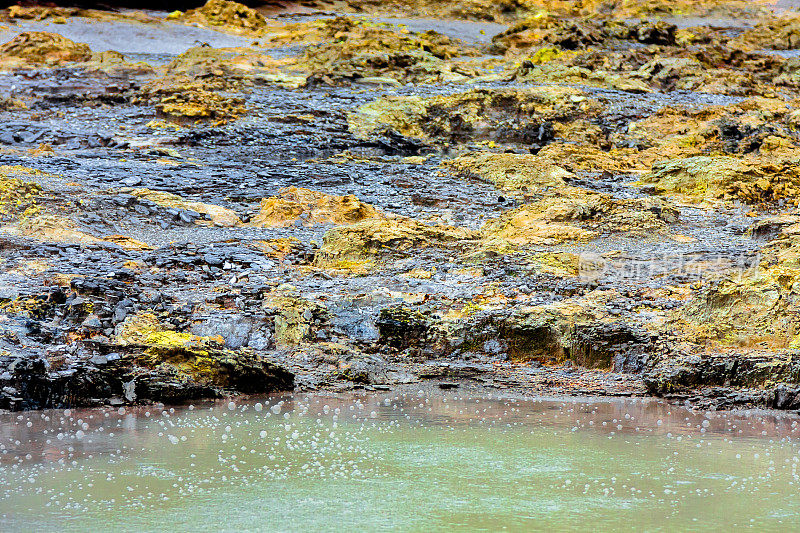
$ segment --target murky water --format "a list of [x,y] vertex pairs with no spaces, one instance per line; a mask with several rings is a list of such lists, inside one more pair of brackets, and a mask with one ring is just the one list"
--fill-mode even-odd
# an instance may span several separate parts
[[4,531],[63,530],[161,531],[166,528],[184,530],[396,530],[601,529],[662,531],[742,528],[791,530],[800,527],[798,418],[761,413],[696,413],[650,400],[518,400],[419,392],[354,397],[302,396],[276,397],[239,403],[225,401],[186,408],[142,408],[31,412],[0,417],[0,518]]

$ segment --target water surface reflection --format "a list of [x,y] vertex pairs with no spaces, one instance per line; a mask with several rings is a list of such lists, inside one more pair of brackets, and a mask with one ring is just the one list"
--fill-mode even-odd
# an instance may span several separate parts
[[625,530],[718,529],[722,527],[800,528],[800,501],[797,497],[800,426],[796,416],[762,412],[694,412],[653,400],[523,399],[412,390],[404,393],[347,395],[303,394],[197,404],[192,406],[43,411],[0,415],[0,516],[5,530],[62,529],[160,530],[166,527],[183,529],[338,530],[348,526],[363,529],[482,529],[545,527],[560,530],[602,526]]

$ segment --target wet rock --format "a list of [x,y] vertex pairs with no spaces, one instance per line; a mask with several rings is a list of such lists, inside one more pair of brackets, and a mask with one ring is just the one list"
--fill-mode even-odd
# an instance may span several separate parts
[[[159,55],[148,69],[113,51],[52,66],[4,56],[26,69],[7,74],[0,156],[0,405],[16,408],[171,401],[285,387],[345,389],[435,378],[474,380],[489,386],[554,393],[643,394],[642,376],[652,376],[653,391],[713,407],[757,405],[790,409],[797,404],[793,357],[800,328],[796,322],[797,220],[793,165],[800,151],[799,60],[733,46],[731,28],[689,27],[679,31],[659,19],[680,9],[743,12],[723,2],[585,2],[449,3],[405,0],[393,7],[526,21],[507,35],[506,56],[476,57],[482,47],[363,18],[283,17],[263,27],[238,5],[206,5],[224,18],[215,26],[205,15],[169,17],[246,35],[261,44],[226,49],[199,45],[177,56]],[[747,277],[727,271],[740,257],[759,269]],[[274,364],[273,357],[296,377],[291,383]],[[450,85],[475,78],[478,89]],[[360,3],[366,13],[389,7]],[[765,209],[740,211],[738,201]]]
[[0,393],[0,408],[13,410],[96,406],[113,397],[124,397],[129,402],[176,402],[218,396],[221,391],[199,385],[194,381],[176,376],[162,370],[150,370],[130,365],[123,359],[98,366],[93,364],[79,364],[67,371],[57,371],[50,369],[46,361],[39,359],[25,359],[15,366],[10,380],[18,394]]
[[193,334],[203,337],[221,336],[226,347],[233,350],[245,347],[249,347],[255,350],[265,350],[273,346],[273,336],[268,327],[266,319],[255,317],[248,317],[232,314],[214,314],[200,319],[196,319],[191,328]]
[[34,183],[28,182],[21,180],[0,175],[0,220],[3,222],[9,222],[15,220],[20,216],[25,217],[34,215],[39,209],[36,204],[36,198],[41,192],[41,187]]
[[206,121],[223,122],[234,119],[245,113],[244,99],[230,93],[252,85],[257,81],[266,82],[274,75],[282,76],[276,67],[281,63],[247,48],[214,48],[202,46],[191,48],[171,61],[158,76],[150,80],[130,97],[131,102],[156,106],[157,118],[168,119],[180,123],[191,123]]
[[28,216],[20,216],[15,224],[3,227],[4,231],[10,234],[23,236],[39,240],[60,243],[92,244],[101,243],[107,243],[114,244],[123,248],[142,250],[150,249],[149,245],[128,236],[118,235],[95,236],[80,230],[76,222],[68,218],[55,215],[27,210]]
[[236,97],[228,97],[199,88],[187,87],[171,89],[161,89],[155,92],[162,95],[156,105],[157,116],[163,118],[184,119],[188,121],[214,120],[223,121],[234,119],[246,112],[243,99]]
[[492,38],[495,48],[502,52],[530,48],[536,46],[555,46],[565,50],[575,50],[601,45],[611,45],[613,41],[632,41],[645,44],[674,45],[677,26],[661,21],[652,22],[642,21],[635,23],[628,23],[617,20],[564,20],[550,16],[536,16],[518,22],[508,29]]
[[744,0],[711,0],[707,1],[687,0],[639,0],[621,3],[610,3],[606,0],[584,0],[577,2],[566,2],[555,0],[469,0],[465,2],[452,3],[435,0],[403,0],[389,5],[379,2],[370,3],[354,0],[336,3],[329,0],[313,0],[310,4],[316,7],[330,9],[335,5],[339,9],[346,8],[355,12],[379,13],[396,15],[398,8],[409,15],[487,21],[507,23],[525,17],[530,17],[540,13],[552,13],[557,17],[594,17],[611,15],[619,19],[632,19],[656,16],[754,16],[768,12],[763,6]]
[[347,82],[358,81],[364,83],[374,80],[385,80],[387,84],[398,81],[409,82],[439,82],[463,80],[472,73],[466,68],[444,62],[457,56],[476,55],[477,51],[463,43],[433,31],[421,33],[398,31],[386,25],[340,17],[325,22],[320,29],[323,42],[308,48],[298,62],[300,67],[311,71],[308,84]]
[[141,184],[141,178],[137,176],[131,176],[133,177],[124,178],[122,181],[123,184],[129,187],[132,187]]
[[783,16],[781,17],[771,17],[760,21],[752,28],[744,32],[733,41],[734,45],[751,49],[761,49],[788,50],[800,47],[800,17],[794,16]]
[[772,408],[785,410],[800,409],[800,387],[796,386],[793,387],[782,384],[774,388],[774,398],[771,403]]
[[[631,74],[632,79],[641,79],[650,86],[662,91],[692,90],[703,90],[708,93],[739,95],[772,95],[772,89],[760,85],[757,77],[758,71],[768,72],[772,69],[763,61],[756,60],[751,66],[745,60],[735,57],[735,52],[721,50],[717,57],[703,55],[671,57],[656,56]],[[717,68],[721,61],[732,68]]]
[[221,267],[225,261],[224,257],[210,253],[208,253],[203,256],[203,260],[210,266]]
[[[129,189],[124,187],[121,191],[141,200],[146,200],[164,208],[182,210],[181,214],[189,217],[188,223],[196,223],[201,224],[209,222],[202,220],[198,220],[202,214],[213,224],[226,227],[233,227],[241,224],[239,217],[234,211],[220,206],[187,200],[175,194],[142,188]],[[193,212],[195,216],[183,214],[187,212]]]
[[644,362],[648,355],[654,348],[654,343],[649,333],[639,328],[620,322],[600,324],[590,324],[576,328],[573,334],[570,353],[570,360],[582,367],[612,369],[618,372],[637,372],[641,370]]
[[800,177],[796,163],[789,161],[751,161],[730,157],[708,157],[702,156],[690,158],[667,161],[654,165],[653,171],[642,178],[643,183],[653,184],[658,193],[674,195],[696,200],[711,199],[733,199],[753,204],[773,204],[780,201],[794,203],[799,191]]
[[[731,353],[724,356],[709,354],[700,355],[672,354],[663,356],[645,369],[644,379],[649,391],[656,394],[663,394],[715,386],[721,386],[735,389],[748,388],[761,388],[762,390],[774,387],[776,382],[786,382],[786,384],[797,384],[799,376],[797,359],[790,355],[779,356],[764,354],[741,354]],[[783,401],[791,401],[784,385],[780,386],[781,395],[785,395]]]
[[307,59],[323,63],[352,58],[365,51],[374,52],[406,52],[421,50],[439,59],[448,59],[467,54],[475,54],[476,50],[461,41],[431,30],[417,33],[406,30],[399,31],[386,24],[376,23],[361,19],[353,19],[346,17],[337,18],[323,22],[323,38],[327,38],[330,42],[309,49],[306,53]]
[[306,81],[307,86],[324,85],[342,85],[352,83],[379,85],[399,86],[405,83],[437,83],[462,82],[478,75],[476,71],[464,65],[445,63],[429,53],[420,51],[376,53],[363,53],[351,58],[333,61],[324,65],[312,67],[311,72]]
[[87,61],[91,59],[91,51],[88,45],[81,43],[76,43],[58,34],[46,32],[27,31],[21,33],[10,41],[0,46],[0,64],[13,68],[19,68],[26,65],[41,65],[52,66],[72,62]]
[[[8,111],[20,109],[24,109],[26,107],[24,103],[20,100],[3,96],[0,96],[0,111]],[[0,141],[6,144],[14,144],[16,141],[13,135],[4,134],[0,137]]]
[[97,315],[90,315],[83,321],[82,326],[89,329],[93,329],[98,330],[103,327],[102,323]]
[[635,148],[637,152],[629,152],[626,158],[635,169],[650,170],[653,163],[669,159],[687,158],[691,156],[728,154],[751,158],[767,155],[782,159],[792,157],[796,150],[793,132],[794,111],[793,107],[778,99],[752,98],[738,103],[724,106],[714,105],[698,110],[681,107],[665,107],[646,118],[629,123],[626,131],[613,133],[609,139],[611,143],[621,148],[625,146]]
[[416,247],[453,244],[475,237],[474,233],[458,227],[428,225],[415,220],[401,217],[370,219],[352,225],[337,227],[326,232],[322,245],[315,258],[315,263],[320,266],[331,268],[341,268],[345,269],[362,266],[364,261],[369,261],[384,252],[405,253]]
[[185,13],[175,12],[168,17],[169,20],[178,20],[184,22],[193,22],[203,25],[219,27],[226,29],[253,32],[263,29],[266,25],[266,21],[261,14],[245,5],[237,2],[222,0],[209,0],[201,7],[189,10]]
[[669,204],[660,202],[656,199],[618,199],[599,193],[595,193],[572,187],[562,187],[553,194],[545,196],[540,200],[505,213],[496,219],[488,221],[481,229],[486,247],[503,249],[514,246],[537,244],[553,244],[571,241],[587,241],[608,233],[624,233],[641,236],[667,233],[669,224],[677,222],[678,210]]
[[639,372],[648,353],[654,349],[651,335],[642,329],[612,320],[604,307],[590,300],[575,300],[555,304],[484,312],[459,318],[441,318],[410,306],[398,306],[382,310],[377,322],[380,333],[379,343],[408,355],[423,355],[427,357],[479,354],[494,361],[573,363],[585,368],[612,369],[616,371]]
[[[648,83],[633,77],[627,72],[618,73],[598,68],[592,68],[578,64],[570,64],[570,60],[566,56],[554,57],[544,62],[541,55],[534,55],[532,59],[522,61],[519,67],[515,68],[508,77],[508,81],[526,82],[567,83],[611,88],[632,93],[648,93],[653,91]],[[576,57],[574,61],[578,62],[580,58]]]
[[184,379],[190,379],[201,385],[247,393],[265,392],[292,387],[293,376],[267,359],[251,351],[243,350],[234,351],[223,348],[219,338],[205,337],[164,329],[155,316],[147,313],[141,313],[130,317],[116,328],[114,343],[121,347],[142,349],[142,353],[132,356],[138,365],[166,371]]
[[631,36],[635,35],[635,40],[644,44],[667,45],[672,45],[676,44],[675,39],[677,30],[677,26],[663,21],[657,21],[653,22],[647,21],[642,21],[631,28]]
[[341,371],[341,377],[348,380],[358,383],[373,385],[386,383],[390,381],[389,371],[387,361],[380,356],[374,355],[358,356],[349,358],[346,362]]
[[560,189],[565,187],[568,180],[576,178],[574,174],[546,159],[526,154],[512,154],[478,153],[459,157],[442,163],[445,168],[460,176],[480,179],[492,183],[504,191],[515,192],[521,196],[541,194],[551,189]]
[[280,347],[287,347],[294,346],[314,340],[318,322],[325,319],[325,309],[317,304],[306,299],[288,295],[279,295],[267,299],[266,304],[274,318],[275,342]]
[[37,6],[27,6],[13,5],[7,8],[7,15],[10,20],[32,20],[39,21],[54,18],[58,18],[62,19],[68,17],[78,15],[81,11],[76,8],[53,7]]
[[295,187],[290,187],[281,190],[278,196],[262,199],[260,206],[260,211],[250,220],[249,225],[264,227],[283,227],[290,226],[298,222],[304,225],[331,224],[352,224],[366,219],[382,217],[381,213],[372,206],[361,201],[355,195],[334,196],[307,189]]
[[633,155],[626,150],[612,149],[607,151],[599,148],[607,144],[607,140],[593,127],[584,128],[579,124],[577,128],[565,131],[562,136],[575,138],[576,143],[566,143],[552,142],[538,151],[533,161],[538,166],[550,165],[563,167],[566,171],[574,173],[589,172],[623,174],[636,170],[639,154]]
[[705,287],[681,309],[676,318],[676,325],[683,331],[687,338],[695,342],[711,342],[724,345],[751,347],[763,346],[777,349],[795,346],[798,327],[795,316],[797,297],[793,288],[797,274],[793,266],[783,270],[780,265],[770,268],[758,269],[755,274],[751,271],[736,272]]
[[123,305],[118,305],[115,309],[112,318],[113,322],[116,324],[124,321],[128,314],[128,309]]
[[379,342],[397,350],[404,350],[412,346],[418,346],[422,344],[429,328],[429,318],[417,310],[402,306],[382,309],[376,323],[379,333]]
[[135,390],[135,386],[136,384],[135,380],[130,380],[132,381],[122,383],[123,395],[126,401],[130,402],[134,402],[137,398]]
[[798,223],[800,223],[800,218],[799,214],[789,213],[788,214],[772,216],[757,221],[750,226],[747,230],[747,234],[753,238],[762,240],[771,241],[779,237],[785,232],[788,234],[792,232]]
[[236,90],[261,82],[267,82],[273,79],[280,80],[280,67],[286,62],[275,60],[248,47],[216,48],[198,45],[177,56],[164,67],[163,74],[151,81],[143,88],[143,92],[150,95],[172,91],[195,88],[210,91]]
[[565,87],[544,86],[531,89],[476,89],[468,92],[428,98],[410,97],[386,97],[365,105],[349,116],[348,121],[351,131],[362,139],[381,132],[392,131],[405,137],[436,142],[462,142],[472,139],[525,142],[537,142],[541,126],[547,122],[567,122],[577,118],[593,116],[599,110],[598,103],[579,90]]
[[84,67],[87,71],[101,73],[113,78],[127,78],[154,74],[154,70],[152,66],[144,62],[132,62],[128,61],[125,55],[119,52],[113,51],[105,51],[93,54],[91,58]]
[[754,52],[749,52],[727,46],[724,36],[718,36],[719,41],[698,50],[675,47],[652,46],[645,48],[633,48],[614,51],[597,51],[563,52],[559,48],[545,47],[525,59],[511,73],[510,80],[578,84],[612,88],[635,93],[682,91],[695,91],[723,95],[775,97],[775,84],[796,86],[796,81],[789,72],[791,62],[777,56]]

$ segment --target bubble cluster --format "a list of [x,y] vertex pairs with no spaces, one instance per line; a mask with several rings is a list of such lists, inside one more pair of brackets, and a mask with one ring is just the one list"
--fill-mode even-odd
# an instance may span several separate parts
[[[281,506],[278,495],[289,487],[299,501],[327,502],[326,509],[342,498],[379,511],[378,495],[391,492],[408,510],[438,505],[458,509],[465,501],[488,514],[487,502],[499,498],[511,520],[520,506],[536,516],[543,502],[576,502],[578,516],[616,511],[620,518],[628,513],[642,521],[653,513],[690,525],[696,519],[708,520],[711,506],[732,506],[725,525],[751,527],[795,524],[800,518],[800,502],[794,496],[800,486],[800,428],[797,416],[754,411],[732,412],[697,412],[651,400],[564,400],[446,394],[414,390],[387,394],[274,396],[257,400],[228,400],[176,408],[157,405],[131,408],[49,411],[0,415],[0,519],[26,530],[42,514],[56,526],[60,516],[101,520],[113,516],[157,516],[192,500],[218,506],[230,494],[238,498],[227,505],[253,505],[264,499]],[[748,514],[757,504],[765,506],[752,523]],[[521,504],[508,490],[530,499]],[[286,504],[286,515],[300,512]],[[396,516],[398,526],[411,524]]]

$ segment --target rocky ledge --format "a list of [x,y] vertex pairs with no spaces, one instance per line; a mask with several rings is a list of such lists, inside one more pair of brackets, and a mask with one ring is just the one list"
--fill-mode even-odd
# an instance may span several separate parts
[[706,408],[761,407],[800,410],[800,210],[800,79],[797,75],[800,18],[761,2],[687,0],[470,2],[304,2],[302,13],[259,10],[224,0],[212,0],[197,9],[169,14],[14,6],[0,12],[0,369],[0,410],[160,402],[288,390],[379,388],[430,380],[445,388],[467,383],[537,394],[656,395]]

